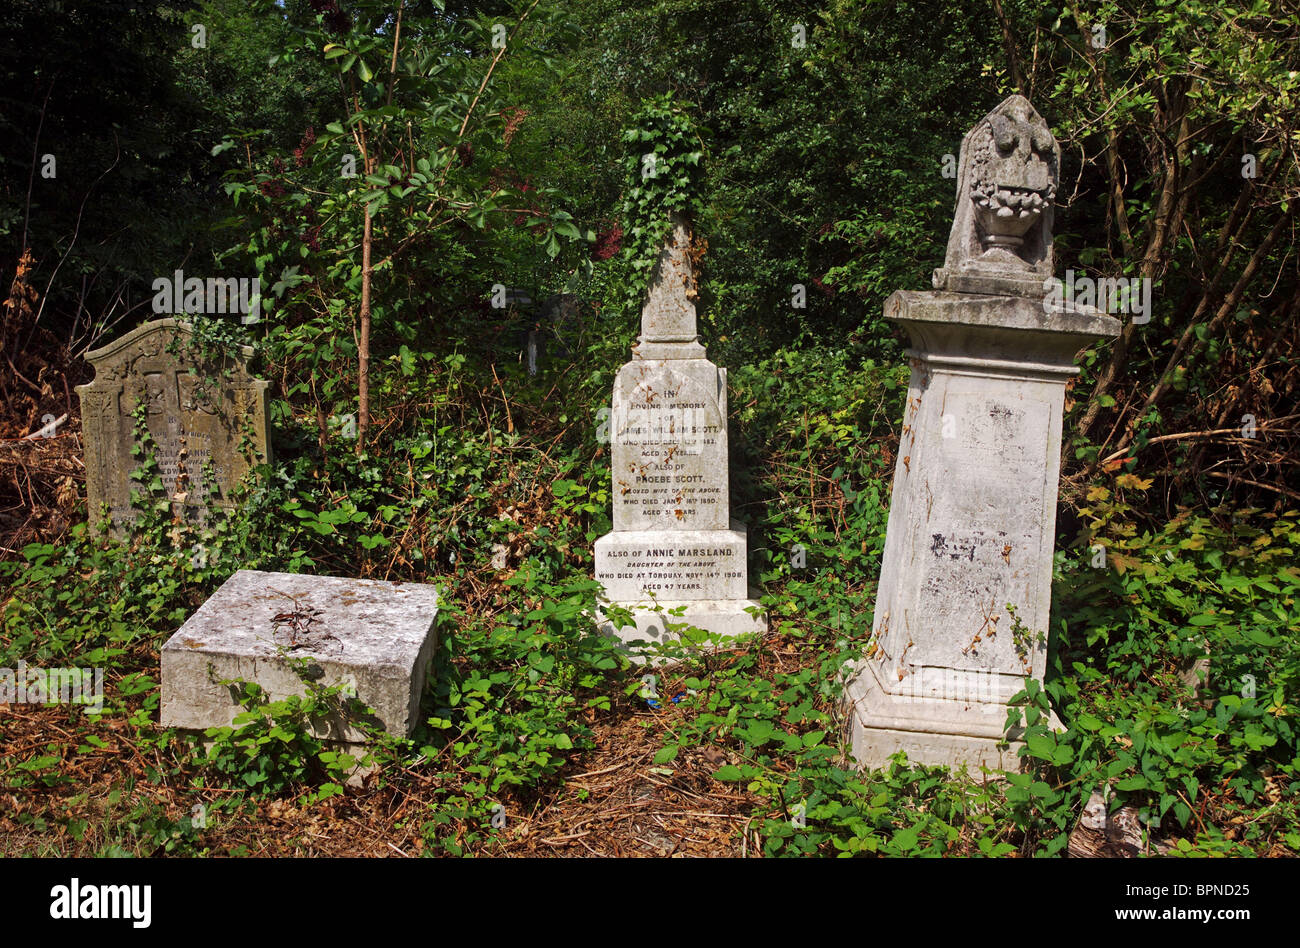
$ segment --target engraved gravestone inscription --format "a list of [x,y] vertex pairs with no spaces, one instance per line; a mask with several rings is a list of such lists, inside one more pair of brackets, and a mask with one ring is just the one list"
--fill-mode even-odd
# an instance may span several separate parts
[[254,378],[246,367],[253,350],[245,346],[223,366],[198,366],[186,353],[191,330],[187,324],[168,318],[148,322],[114,342],[86,354],[96,372],[94,380],[76,389],[81,400],[90,519],[97,522],[101,505],[106,504],[115,528],[138,514],[131,506],[132,473],[141,463],[132,453],[136,442],[135,413],[141,403],[163,486],[177,516],[203,523],[212,509],[231,507],[230,492],[249,468],[249,460],[238,446],[247,433],[255,459],[269,460],[266,381]]

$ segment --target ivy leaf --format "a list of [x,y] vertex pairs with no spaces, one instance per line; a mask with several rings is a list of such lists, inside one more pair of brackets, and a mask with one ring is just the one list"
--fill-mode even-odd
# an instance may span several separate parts
[[1153,482],[1152,478],[1143,479],[1134,474],[1128,473],[1117,476],[1115,482],[1117,486],[1125,488],[1130,488],[1138,490],[1145,490],[1149,488]]

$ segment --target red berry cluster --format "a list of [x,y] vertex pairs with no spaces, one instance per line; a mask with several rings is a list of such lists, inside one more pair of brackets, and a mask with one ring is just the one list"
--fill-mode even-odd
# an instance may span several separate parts
[[308,160],[306,156],[306,152],[309,147],[315,143],[316,138],[313,127],[308,127],[304,134],[300,143],[294,151],[295,162],[297,167],[303,167],[308,164]]
[[283,184],[284,164],[281,158],[277,157],[273,159],[274,177],[269,177],[258,185],[259,190],[264,196],[274,199],[282,198],[287,192]]
[[258,186],[259,191],[265,196],[274,199],[283,198],[287,192],[279,179],[270,178],[260,183]]
[[623,231],[620,225],[616,223],[608,230],[598,233],[596,241],[591,252],[591,258],[595,261],[603,261],[615,256],[622,248]]

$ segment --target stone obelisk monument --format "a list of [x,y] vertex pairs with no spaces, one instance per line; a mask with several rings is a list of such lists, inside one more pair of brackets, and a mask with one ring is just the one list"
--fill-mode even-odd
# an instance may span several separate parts
[[749,613],[760,605],[749,596],[746,529],[730,517],[726,371],[709,362],[696,330],[695,281],[690,256],[690,232],[684,220],[675,214],[642,311],[642,329],[630,361],[620,369],[614,385],[611,415],[613,530],[595,542],[595,573],[611,602],[634,613],[635,625],[620,626],[602,616],[602,630],[628,643],[660,643],[674,637],[664,623],[684,623],[726,637],[767,630],[766,618]]
[[885,316],[907,329],[912,369],[895,475],[870,647],[850,673],[846,696],[852,752],[862,766],[881,767],[900,749],[917,763],[1015,768],[1017,743],[1000,752],[1008,702],[1030,676],[1041,680],[1045,670],[1064,394],[1078,351],[1096,339],[1119,334],[1119,321],[1050,293],[1053,273],[1052,228],[1060,149],[1045,121],[1025,98],[1013,94],[964,136],[960,154],[955,218],[943,267],[934,273],[934,292],[897,291],[885,302]]

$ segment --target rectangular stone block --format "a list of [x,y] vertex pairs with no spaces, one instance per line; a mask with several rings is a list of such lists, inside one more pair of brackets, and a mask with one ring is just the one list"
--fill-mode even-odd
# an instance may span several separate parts
[[595,543],[596,577],[604,586],[608,597],[615,601],[635,601],[648,598],[650,593],[659,598],[680,600],[743,599],[747,597],[747,538],[743,529],[725,530],[673,531],[632,531],[606,534]]
[[[393,583],[373,580],[242,570],[226,581],[162,647],[161,725],[198,730],[231,724],[241,709],[223,680],[242,679],[260,685],[273,701],[306,693],[306,687],[290,659],[306,659],[308,676],[323,686],[347,684],[374,713],[372,724],[403,738],[415,729],[427,671],[436,646],[437,589],[431,585]],[[317,737],[359,743],[366,737],[354,721],[327,719],[313,723]]]

